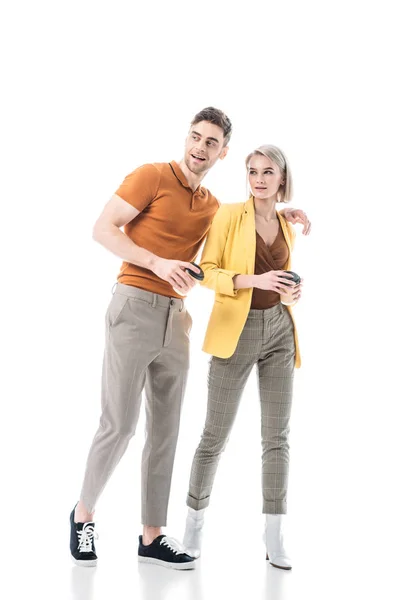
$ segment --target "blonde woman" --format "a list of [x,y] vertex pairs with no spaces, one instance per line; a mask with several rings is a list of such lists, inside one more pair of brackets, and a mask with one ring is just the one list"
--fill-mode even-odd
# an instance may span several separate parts
[[250,153],[246,160],[247,175],[251,193],[248,202],[222,205],[217,212],[208,235],[200,264],[205,274],[203,285],[215,290],[215,301],[206,334],[203,350],[211,355],[208,382],[208,403],[205,427],[193,460],[187,502],[189,508],[184,539],[184,544],[190,554],[200,556],[201,538],[205,509],[208,505],[219,460],[228,440],[243,390],[253,367],[257,364],[262,418],[262,472],[263,512],[267,515],[265,536],[268,558],[273,566],[284,569],[291,569],[291,561],[284,548],[282,531],[283,517],[287,510],[289,451],[288,439],[294,367],[300,367],[300,354],[291,308],[281,303],[281,295],[287,293],[289,284],[295,301],[301,297],[301,285],[288,280],[284,270],[290,270],[294,236],[293,228],[276,210],[277,203],[290,201],[292,194],[292,178],[288,162],[283,152],[275,146],[265,145]]

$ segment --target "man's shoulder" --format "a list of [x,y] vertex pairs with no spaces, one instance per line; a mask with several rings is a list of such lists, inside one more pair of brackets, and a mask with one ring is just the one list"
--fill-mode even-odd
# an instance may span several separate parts
[[175,178],[169,163],[154,162],[152,163],[144,163],[135,168],[129,176],[133,178],[138,182],[147,183],[153,186],[155,190],[162,188],[169,187],[173,185],[175,181]]
[[172,173],[173,175],[172,171],[171,166],[169,162],[152,162],[154,163],[149,163],[151,166],[155,168],[158,172],[162,174],[165,173]]
[[169,163],[153,162],[152,163],[148,162],[149,163],[144,163],[136,167],[132,172],[139,172],[148,173],[149,175],[153,175],[167,173],[171,171]]
[[176,189],[176,186],[179,186],[180,176],[175,172],[173,161],[171,162],[157,162],[151,163],[150,167],[158,174],[160,182],[160,187],[166,189],[171,188]]
[[133,181],[142,181],[143,179],[150,178],[150,179],[159,178],[160,174],[160,169],[158,163],[145,163],[132,168],[134,169],[128,173],[127,178]]
[[151,162],[153,163],[144,163],[136,168],[135,171],[141,171],[150,175],[160,175],[170,170],[169,163]]

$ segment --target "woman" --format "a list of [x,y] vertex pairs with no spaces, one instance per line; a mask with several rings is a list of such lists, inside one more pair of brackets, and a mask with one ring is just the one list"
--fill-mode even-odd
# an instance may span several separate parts
[[203,350],[211,355],[208,383],[208,405],[205,427],[193,460],[187,502],[189,508],[183,544],[192,555],[199,556],[205,509],[209,503],[213,483],[220,456],[226,445],[237,411],[241,395],[253,366],[257,363],[261,404],[262,434],[263,511],[266,515],[265,539],[270,563],[278,568],[291,569],[291,563],[283,546],[282,533],[282,521],[287,509],[286,502],[288,479],[289,453],[288,439],[294,367],[300,367],[300,357],[295,328],[290,307],[281,303],[281,294],[288,294],[288,285],[294,301],[300,299],[301,283],[296,286],[283,270],[290,270],[294,230],[276,210],[276,203],[290,201],[292,193],[292,178],[288,163],[282,151],[273,146],[267,145],[254,150],[246,159],[246,167],[252,195],[247,202],[222,205],[216,215],[208,235],[201,261],[205,276],[203,284],[215,291],[215,301],[206,334]]

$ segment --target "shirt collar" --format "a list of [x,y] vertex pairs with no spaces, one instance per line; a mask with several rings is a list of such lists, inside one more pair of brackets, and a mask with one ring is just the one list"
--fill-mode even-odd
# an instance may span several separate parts
[[204,197],[205,193],[204,189],[200,184],[197,188],[194,192],[188,183],[188,182],[180,166],[176,161],[172,160],[169,164],[170,164],[173,171],[175,175],[182,185],[187,188],[194,194],[194,193],[199,194]]
[[179,165],[176,161],[173,160],[169,163],[176,177],[184,187],[191,189],[185,176],[182,170]]

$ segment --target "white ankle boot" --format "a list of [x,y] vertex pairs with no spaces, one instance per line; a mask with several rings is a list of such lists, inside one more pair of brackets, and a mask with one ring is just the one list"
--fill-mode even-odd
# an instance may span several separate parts
[[195,510],[189,507],[186,522],[185,535],[184,533],[183,544],[186,550],[187,554],[195,558],[199,557],[201,552],[202,532],[204,521],[204,515],[205,509]]
[[283,540],[283,524],[285,515],[279,514],[266,514],[266,528],[264,534],[264,540],[266,544],[267,552],[267,560],[269,559],[271,565],[278,568],[289,570],[292,568],[291,561],[284,547]]

